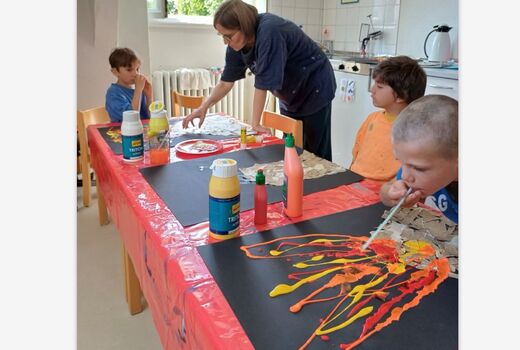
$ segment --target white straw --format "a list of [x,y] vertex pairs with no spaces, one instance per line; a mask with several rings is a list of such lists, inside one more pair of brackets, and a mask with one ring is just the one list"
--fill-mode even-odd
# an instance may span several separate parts
[[363,250],[367,249],[370,244],[373,240],[379,233],[382,229],[393,216],[395,213],[400,207],[404,202],[406,198],[412,191],[412,187],[410,187],[405,194],[400,200],[397,204],[397,205],[393,207],[387,217],[379,226],[371,237],[366,241],[362,247]]

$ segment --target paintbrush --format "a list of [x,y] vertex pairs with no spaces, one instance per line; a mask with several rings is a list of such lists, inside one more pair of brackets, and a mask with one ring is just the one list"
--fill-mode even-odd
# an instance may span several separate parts
[[387,223],[393,216],[401,206],[404,202],[407,197],[412,191],[412,187],[410,187],[405,194],[394,207],[393,207],[388,215],[384,221],[380,224],[376,230],[371,236],[364,244],[362,247],[362,251],[363,250],[367,249],[370,244],[375,238]]

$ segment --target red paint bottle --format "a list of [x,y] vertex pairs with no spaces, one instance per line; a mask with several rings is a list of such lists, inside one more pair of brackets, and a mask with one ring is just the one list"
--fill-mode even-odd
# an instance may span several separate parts
[[265,224],[267,221],[267,194],[265,186],[265,176],[262,169],[259,169],[257,172],[255,180],[256,180],[256,184],[254,192],[254,208],[255,212],[254,217],[254,224]]

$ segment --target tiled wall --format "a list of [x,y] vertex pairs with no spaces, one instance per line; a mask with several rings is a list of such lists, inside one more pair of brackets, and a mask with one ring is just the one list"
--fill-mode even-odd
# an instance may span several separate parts
[[400,0],[360,0],[356,3],[346,4],[341,4],[341,0],[269,0],[268,5],[268,11],[288,19],[301,26],[304,31],[312,38],[317,41],[324,40],[334,40],[334,50],[349,51],[359,51],[361,44],[359,40],[360,27],[361,23],[370,23],[367,15],[372,14],[373,31],[381,30],[384,34],[378,39],[373,41],[368,48],[370,54],[377,55],[395,55],[396,47]]
[[268,0],[268,12],[275,14],[292,21],[301,27],[313,40],[317,41],[321,40],[322,19],[323,15],[323,0]]

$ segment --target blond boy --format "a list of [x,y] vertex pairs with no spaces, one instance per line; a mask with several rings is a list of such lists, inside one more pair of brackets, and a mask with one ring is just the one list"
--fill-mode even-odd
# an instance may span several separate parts
[[413,190],[404,202],[404,206],[410,206],[428,197],[437,208],[447,217],[458,224],[458,102],[450,97],[439,95],[427,95],[415,101],[402,111],[394,124],[392,132],[392,140],[396,158],[400,161],[402,165],[397,174],[396,179],[383,185],[380,192],[381,201],[386,205],[391,206],[396,204],[410,186]]

